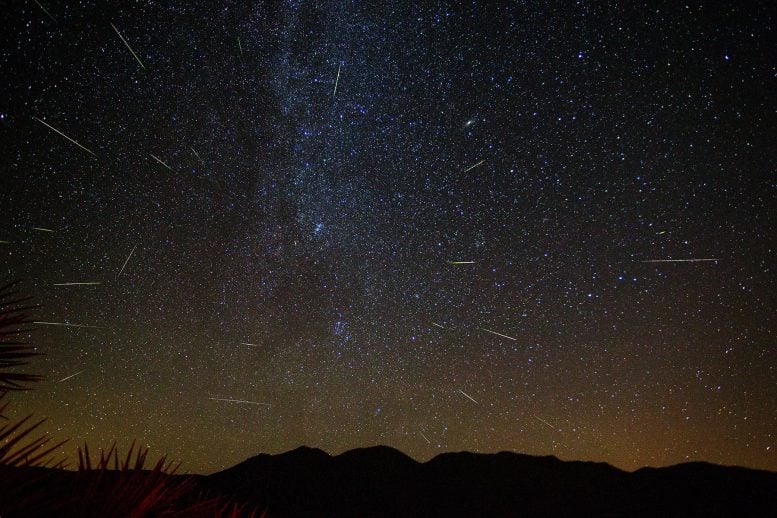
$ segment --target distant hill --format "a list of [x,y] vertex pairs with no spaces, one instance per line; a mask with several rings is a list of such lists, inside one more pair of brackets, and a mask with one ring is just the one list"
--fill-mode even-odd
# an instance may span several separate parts
[[397,450],[381,446],[352,450],[333,457],[318,449],[301,448],[279,455],[259,455],[224,471],[205,477],[203,481],[208,487],[269,511],[271,516],[652,516],[777,516],[777,473],[702,463],[692,463],[663,468],[644,468],[633,473],[625,472],[604,463],[584,462],[563,462],[554,457],[538,457],[506,452],[496,454],[444,453],[425,463],[418,463]]
[[[164,475],[171,485],[187,483],[171,510],[184,510],[182,516],[195,516],[196,502],[207,500],[234,503],[247,513],[252,510],[270,517],[287,518],[317,516],[345,517],[514,516],[584,516],[588,517],[693,516],[777,516],[777,473],[696,462],[661,468],[644,468],[630,474],[604,463],[561,461],[552,456],[540,457],[504,452],[495,454],[445,453],[421,464],[393,448],[380,446],[353,450],[333,457],[320,450],[304,447],[278,455],[261,454],[224,471],[209,475]],[[84,514],[84,510],[95,509],[89,516],[122,515],[106,507],[106,502],[94,507],[82,501],[112,491],[112,477],[103,476],[96,486],[100,473],[77,473],[38,468],[30,469],[0,467],[0,516],[32,516]],[[80,503],[61,506],[57,502],[67,497]],[[13,507],[20,497],[31,505]],[[213,516],[213,505],[201,515]]]

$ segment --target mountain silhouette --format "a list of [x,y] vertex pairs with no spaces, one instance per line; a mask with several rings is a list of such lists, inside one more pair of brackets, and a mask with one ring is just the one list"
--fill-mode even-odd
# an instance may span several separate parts
[[395,449],[378,446],[353,450],[333,457],[318,449],[301,448],[279,455],[259,455],[224,471],[204,477],[203,483],[211,489],[267,511],[272,516],[659,516],[777,516],[777,473],[702,463],[692,463],[663,468],[644,468],[630,474],[604,463],[588,462],[565,462],[551,456],[539,457],[506,452],[494,454],[444,453],[425,463],[419,463]]
[[[169,503],[170,516],[221,516],[211,511],[197,514],[192,510],[205,509],[200,502],[210,502],[209,509],[224,508],[224,502],[243,513],[229,511],[228,516],[305,517],[395,517],[474,516],[483,517],[534,516],[659,517],[684,516],[777,516],[777,472],[695,462],[660,468],[644,468],[629,473],[604,463],[563,461],[551,456],[532,456],[508,452],[481,454],[467,452],[443,453],[423,464],[390,447],[380,446],[351,450],[334,457],[319,449],[303,447],[277,455],[260,454],[218,473],[207,475],[169,475],[149,472],[74,472],[57,469],[0,467],[0,516],[44,516],[59,515],[98,516],[126,514],[105,506],[122,500],[101,497],[131,484],[153,488],[179,488],[176,499]],[[89,503],[89,499],[102,502],[99,507]],[[142,477],[150,477],[155,482],[148,484]]]

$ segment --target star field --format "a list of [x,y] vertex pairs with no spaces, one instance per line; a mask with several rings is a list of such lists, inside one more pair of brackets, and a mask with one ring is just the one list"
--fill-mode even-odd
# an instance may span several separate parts
[[696,460],[777,470],[777,348],[775,344],[775,136],[773,13],[766,4],[650,3],[630,7],[602,2],[315,2],[260,2],[12,3],[4,15],[0,67],[5,72],[0,101],[0,272],[41,304],[32,319],[97,327],[38,325],[28,338],[47,355],[30,366],[49,380],[12,399],[14,413],[47,416],[46,431],[97,447],[138,439],[193,472],[210,473],[262,452],[279,453],[305,444],[332,452],[385,443],[424,461],[443,451],[514,451],[607,462],[626,469]]

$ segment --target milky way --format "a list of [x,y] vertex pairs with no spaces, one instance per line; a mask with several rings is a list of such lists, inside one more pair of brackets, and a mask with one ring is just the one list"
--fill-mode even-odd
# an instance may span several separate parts
[[212,472],[262,452],[279,453],[304,444],[336,453],[359,446],[389,444],[422,461],[444,451],[516,451],[607,462],[626,469],[696,460],[777,469],[777,347],[775,343],[775,140],[773,13],[768,7],[687,3],[635,7],[585,2],[356,2],[205,2],[61,3],[16,2],[5,8],[0,54],[3,80],[0,102],[0,271],[43,306],[30,315],[38,324],[28,337],[46,355],[30,364],[49,380],[13,398],[13,415],[47,415],[47,432],[91,448],[139,440],[196,472]]

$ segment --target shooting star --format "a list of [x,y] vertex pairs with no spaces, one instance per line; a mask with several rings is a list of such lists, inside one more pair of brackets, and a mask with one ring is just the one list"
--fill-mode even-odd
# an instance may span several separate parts
[[239,51],[242,58],[243,55],[243,51],[241,43],[239,36],[237,37],[237,41],[239,49]]
[[84,370],[77,372],[74,374],[68,376],[58,381],[58,383],[60,383],[68,380],[84,372]]
[[464,390],[459,389],[459,392],[474,403],[477,404],[478,404],[478,402],[470,396],[463,391]]
[[435,322],[431,322],[432,325],[442,329],[448,329],[446,328],[440,324],[439,324]]
[[135,250],[138,245],[136,244],[133,248],[132,250],[125,261],[120,271],[117,275],[118,278],[122,273],[133,254]]
[[696,258],[692,259],[667,259],[645,260],[639,262],[646,263],[661,263],[684,262],[716,262],[721,260],[718,258]]
[[34,324],[44,325],[61,326],[70,327],[102,329],[98,326],[89,325],[77,324],[66,323],[54,322],[36,321],[31,322]]
[[267,403],[250,401],[245,400],[241,400],[229,398],[216,398],[210,397],[207,399],[215,401],[228,402],[242,404],[249,404],[254,405],[265,406],[270,407],[271,405]]
[[550,428],[555,430],[556,428],[552,425],[546,421],[539,417],[535,415],[533,415],[533,417],[544,424]]
[[197,152],[193,147],[190,147],[190,148],[198,160],[200,160],[200,162],[203,162],[202,158],[200,156]]
[[68,282],[66,283],[54,283],[53,286],[84,286],[99,285],[102,283],[100,282]]
[[50,229],[39,227],[30,227],[34,230],[45,232],[54,233],[55,231]]
[[172,168],[159,158],[152,154],[149,155],[169,170],[173,172],[175,172]]
[[43,124],[69,141],[92,155],[97,159],[97,155],[89,149],[79,143],[65,134],[59,130],[50,125],[44,121],[36,117],[32,118]]
[[260,345],[258,344],[251,343],[245,342],[241,342],[238,344],[253,347],[260,347]]
[[419,430],[420,435],[422,436],[425,441],[429,444],[431,444],[431,442],[426,436],[423,432],[424,431]]
[[479,166],[484,163],[485,160],[482,160],[464,170],[463,172],[467,172]]
[[341,68],[341,64],[338,64],[338,69],[336,77],[335,85],[334,86],[333,97],[335,97],[339,81],[340,74]]
[[1,240],[0,239],[0,244],[9,244],[13,243],[11,241]]
[[34,0],[35,4],[37,4],[40,9],[53,21],[56,23],[57,22],[56,20],[44,6],[36,0]]
[[144,70],[146,68],[140,59],[116,27],[111,23],[110,25],[114,30],[121,40],[130,51],[136,60]]
[[475,264],[475,261],[456,261],[450,260],[446,262],[451,265],[458,265]]
[[517,341],[517,339],[513,337],[504,334],[491,330],[484,328],[479,328],[480,330],[499,336],[513,341]]

